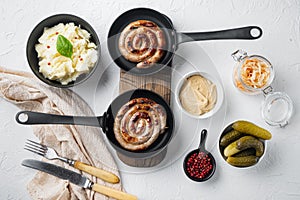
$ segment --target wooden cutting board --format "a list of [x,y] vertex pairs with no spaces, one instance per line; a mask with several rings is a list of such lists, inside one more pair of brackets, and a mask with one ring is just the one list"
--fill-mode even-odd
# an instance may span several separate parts
[[[120,71],[120,75],[119,92],[121,94],[129,90],[138,89],[145,89],[150,90],[162,96],[170,106],[171,90],[171,78],[172,72],[170,67],[166,67],[158,72],[154,74],[145,76],[135,75],[129,73],[123,70]],[[166,148],[161,152],[153,157],[145,159],[136,159],[125,157],[124,155],[118,154],[118,156],[122,161],[128,165],[136,167],[150,167],[154,166],[158,164],[162,161],[166,154],[168,148]]]
[[134,75],[124,71],[125,70],[121,70],[120,74],[119,93],[121,94],[129,90],[136,89],[147,89],[152,91],[155,92],[163,97],[168,104],[170,104],[171,86],[171,70],[169,67],[165,67],[164,69],[152,75],[144,76],[140,76]]

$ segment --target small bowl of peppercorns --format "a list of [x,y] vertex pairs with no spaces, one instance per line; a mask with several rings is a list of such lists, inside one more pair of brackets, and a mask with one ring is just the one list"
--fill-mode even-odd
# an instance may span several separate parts
[[216,167],[216,163],[214,158],[211,153],[206,150],[205,147],[205,143],[207,132],[206,128],[201,131],[201,137],[200,144],[198,148],[188,153],[184,160],[183,164],[183,168],[186,175],[192,180],[198,182],[202,182],[207,180],[211,178],[213,175],[215,171]]

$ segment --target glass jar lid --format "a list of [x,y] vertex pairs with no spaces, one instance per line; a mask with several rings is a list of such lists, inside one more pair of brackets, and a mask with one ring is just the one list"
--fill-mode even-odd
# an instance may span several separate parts
[[265,99],[263,102],[262,109],[262,116],[263,118],[269,125],[283,127],[287,125],[288,124],[293,112],[293,105],[292,101],[288,95],[282,92],[270,92],[266,94]]

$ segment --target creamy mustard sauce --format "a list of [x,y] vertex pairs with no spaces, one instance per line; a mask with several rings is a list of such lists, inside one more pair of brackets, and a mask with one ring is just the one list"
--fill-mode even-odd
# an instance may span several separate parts
[[216,103],[217,99],[217,93],[216,86],[209,80],[199,75],[193,75],[186,80],[182,86],[180,92],[179,97],[182,107],[188,112],[194,115],[201,115],[208,112],[213,109]]

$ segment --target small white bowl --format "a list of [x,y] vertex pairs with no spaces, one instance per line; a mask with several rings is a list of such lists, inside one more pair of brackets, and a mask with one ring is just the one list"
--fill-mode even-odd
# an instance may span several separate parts
[[[224,154],[224,149],[227,147],[222,147],[220,144],[221,138],[227,133],[232,130],[233,130],[232,126],[234,122],[233,122],[225,126],[225,127],[221,133],[218,140],[218,148],[219,152],[225,163],[227,163],[227,165],[233,168],[243,169],[247,169],[256,167],[261,161],[262,160],[263,160],[267,150],[267,140],[259,139],[263,144],[264,146],[264,150],[263,155],[259,157],[257,163],[254,164],[250,166],[241,167],[239,166],[235,166],[230,164],[226,161],[227,157]],[[247,135],[246,133],[245,135]]]
[[[199,119],[203,119],[208,118],[214,115],[220,108],[223,102],[224,98],[224,93],[223,88],[221,84],[216,78],[205,72],[191,72],[187,74],[179,81],[179,82],[175,90],[175,99],[178,105],[183,111],[185,114],[193,118]],[[213,109],[208,112],[201,115],[194,115],[185,110],[182,106],[181,103],[179,96],[181,89],[184,83],[189,77],[193,76],[195,75],[199,75],[207,79],[213,83],[214,84],[215,84],[217,92],[217,98],[216,103]]]

